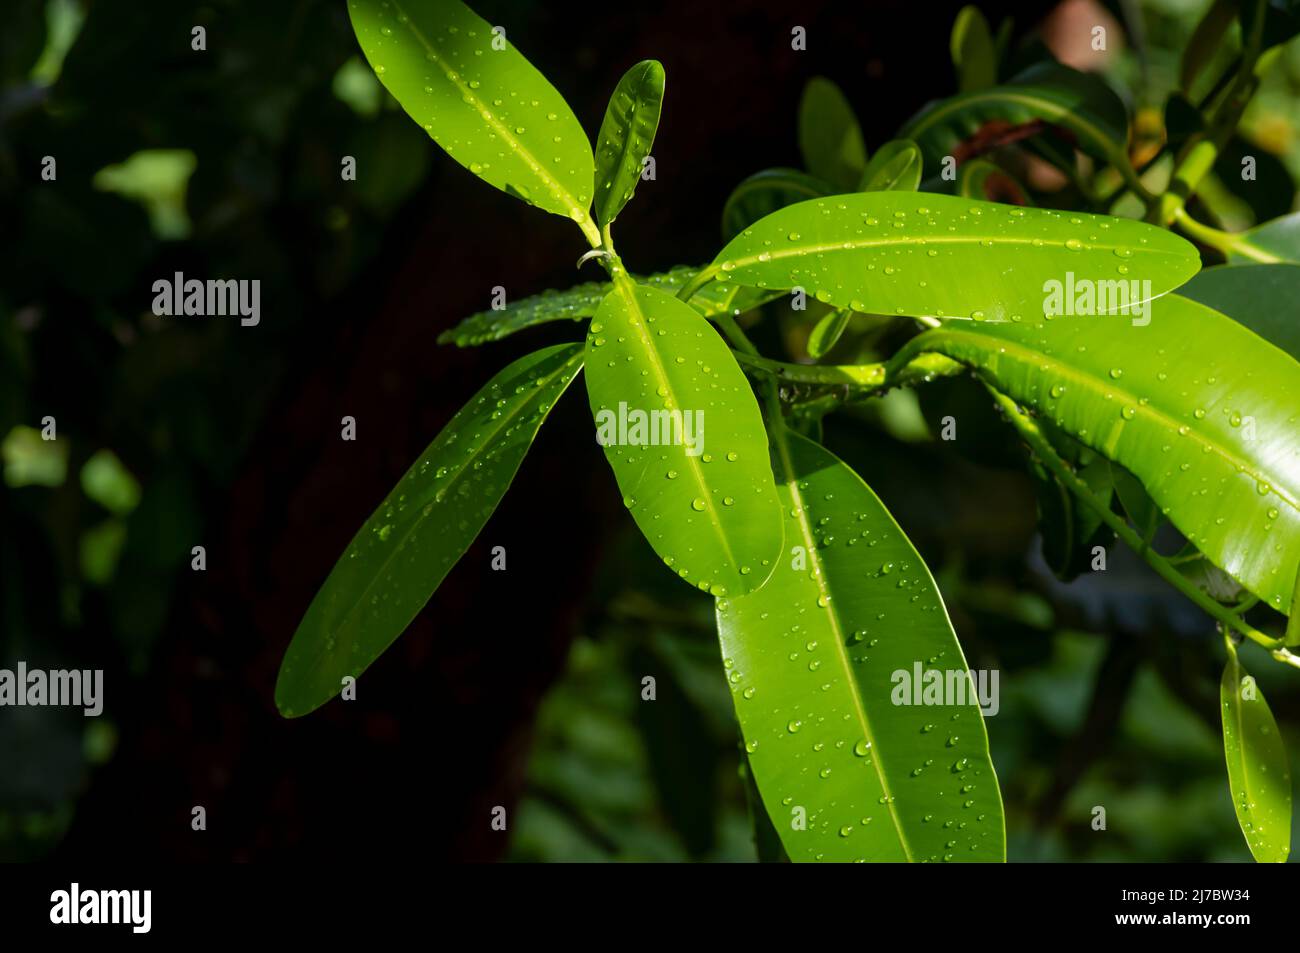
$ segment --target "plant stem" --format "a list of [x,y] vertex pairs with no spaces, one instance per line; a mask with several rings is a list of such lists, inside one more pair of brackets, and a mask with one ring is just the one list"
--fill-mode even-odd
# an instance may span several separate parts
[[1234,234],[1217,229],[1199,222],[1180,206],[1174,211],[1174,220],[1180,229],[1193,238],[1219,251],[1226,258],[1233,253],[1262,263],[1278,263],[1280,259]]
[[1015,401],[990,386],[986,385],[998,405],[1034,453],[1073,494],[1090,508],[1121,539],[1145,560],[1150,567],[1191,601],[1229,630],[1238,632],[1270,650],[1281,649],[1283,641],[1269,637],[1246,623],[1231,610],[1210,598],[1173,567],[1168,560],[1146,546],[1126,522],[1113,512],[1059,456],[1031,417],[1022,411]]

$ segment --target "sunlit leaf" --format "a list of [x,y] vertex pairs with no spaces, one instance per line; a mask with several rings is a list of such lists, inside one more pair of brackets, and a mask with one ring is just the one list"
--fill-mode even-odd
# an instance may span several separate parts
[[950,323],[919,336],[895,356],[900,363],[923,351],[934,351],[966,364],[994,387],[1133,474],[1175,527],[1213,562],[1276,610],[1287,612],[1300,559],[1300,430],[1295,423],[1300,400],[1300,363],[1225,315],[1176,294],[1154,300],[1145,325],[1126,317],[1070,317],[1002,324]]
[[782,540],[781,520],[761,416],[752,390],[726,345],[706,320],[674,296],[646,286],[636,286],[624,275],[603,302],[589,325],[586,349],[587,386],[598,435],[630,513],[657,554],[687,582],[715,595],[748,593],[762,584],[772,571]]
[[665,71],[658,61],[648,60],[636,64],[623,76],[610,99],[597,141],[596,162],[596,216],[602,226],[611,223],[631,197],[642,175],[644,160],[650,155],[659,121],[665,85]]
[[1050,283],[1063,290],[1066,279],[1110,283],[1136,303],[1177,287],[1199,269],[1200,261],[1194,245],[1166,231],[1140,222],[1076,213],[1015,207],[927,193],[871,192],[815,199],[776,211],[748,228],[725,246],[708,270],[719,278],[765,289],[803,288],[822,302],[863,312],[998,321],[1028,320],[1043,314]]
[[[1002,805],[982,718],[965,662],[936,587],[924,563],[872,491],[841,461],[816,444],[785,430],[774,436],[781,501],[786,513],[786,549],[771,580],[755,594],[718,600],[718,624],[724,660],[751,767],[773,824],[792,860],[881,861],[1004,860],[1005,852]],[[938,695],[923,696],[922,687],[939,678]]]
[[457,0],[348,0],[349,13],[360,45],[379,79],[405,110],[456,161],[487,182],[542,209],[571,218],[594,234],[588,213],[593,193],[594,156],[583,129],[562,97],[507,39],[506,35]]

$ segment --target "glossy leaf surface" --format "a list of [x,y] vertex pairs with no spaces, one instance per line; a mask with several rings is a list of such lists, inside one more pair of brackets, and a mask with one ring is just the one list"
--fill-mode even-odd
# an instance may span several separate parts
[[597,140],[596,163],[596,212],[598,221],[603,225],[611,223],[631,197],[642,175],[644,159],[650,155],[658,125],[665,86],[665,72],[659,61],[647,60],[635,65],[623,76],[611,97]]
[[[864,861],[1004,860],[1005,850],[1002,806],[980,711],[965,675],[968,670],[933,579],[912,546],[874,494],[852,470],[820,446],[783,429],[776,441],[781,499],[786,512],[786,549],[771,580],[755,594],[718,600],[718,624],[725,665],[750,764],[774,826],[792,860]],[[963,696],[922,695],[928,676],[911,685],[918,672],[951,672]]]
[[585,132],[560,94],[501,33],[458,0],[349,0],[348,8],[359,43],[379,79],[409,115],[426,130],[451,157],[485,181],[536,206],[590,225],[588,211],[593,193],[594,160]]
[[541,350],[516,360],[497,374],[454,417],[359,530],[309,606],[285,655],[276,688],[276,705],[287,718],[307,714],[341,691],[343,676],[359,676],[408,626],[481,530],[509,486],[546,415],[582,367],[582,346],[569,343]]
[[1288,612],[1300,554],[1300,363],[1222,314],[1174,294],[1153,301],[1147,326],[1122,317],[1066,318],[998,325],[950,324],[920,336],[901,351],[897,361],[921,350],[934,350],[974,368],[991,386],[1040,414],[1085,445],[1132,472],[1168,518],[1204,555],[1277,610]]
[[[653,548],[683,580],[715,595],[748,593],[765,582],[781,549],[782,526],[762,420],[753,392],[727,346],[706,320],[677,298],[655,288],[636,286],[624,276],[602,303],[589,326],[587,340],[587,386],[598,435],[631,515]],[[678,429],[661,438],[674,419]],[[638,418],[643,421],[639,436],[635,429]]]
[[842,191],[853,190],[866,164],[867,152],[858,122],[851,106],[838,86],[824,77],[813,77],[806,86],[800,102],[798,118],[798,141],[805,165],[812,175],[832,184]]
[[1289,854],[1291,818],[1291,783],[1287,753],[1276,723],[1259,687],[1243,668],[1236,650],[1230,647],[1228,661],[1221,679],[1220,694],[1225,753],[1232,800],[1239,824],[1252,854],[1258,862],[1285,862]]
[[767,289],[802,288],[822,302],[861,312],[1005,321],[1042,315],[1049,281],[1062,287],[1069,278],[1125,284],[1139,277],[1151,285],[1136,285],[1133,302],[1174,289],[1198,270],[1201,262],[1193,245],[1170,233],[1145,223],[1107,217],[1010,206],[926,193],[870,192],[817,199],[781,209],[748,228],[724,247],[710,269],[721,278]]

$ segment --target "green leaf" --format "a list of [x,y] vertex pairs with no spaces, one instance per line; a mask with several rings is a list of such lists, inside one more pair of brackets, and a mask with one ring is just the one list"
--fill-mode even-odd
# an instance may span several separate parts
[[963,197],[1022,206],[1032,205],[1024,189],[1015,178],[990,161],[982,159],[973,159],[962,163],[958,170],[957,193]]
[[928,193],[870,192],[811,200],[773,212],[728,243],[707,271],[724,279],[767,289],[803,288],[822,302],[860,312],[1006,321],[1042,315],[1049,281],[1061,285],[1070,273],[1079,278],[1114,280],[1128,274],[1151,282],[1149,294],[1138,287],[1140,297],[1158,296],[1178,286],[1199,269],[1199,256],[1191,243],[1151,225],[1115,218],[1002,205]]
[[1235,646],[1228,640],[1228,660],[1220,684],[1224,744],[1231,794],[1238,821],[1253,856],[1257,862],[1285,862],[1289,854],[1291,818],[1291,784],[1287,753],[1276,723],[1260,689],[1242,667]]
[[657,60],[646,60],[635,65],[623,76],[610,99],[597,141],[596,172],[596,215],[602,225],[610,224],[630,199],[641,177],[644,159],[650,155],[658,125],[665,86],[665,70]]
[[308,714],[341,691],[344,676],[358,677],[407,627],[481,530],[509,486],[547,413],[582,367],[582,346],[566,344],[540,350],[517,360],[498,373],[454,417],[359,530],[309,606],[285,654],[276,687],[276,704],[284,717]]
[[827,314],[821,318],[811,331],[807,346],[809,357],[819,360],[834,348],[848,325],[852,312],[847,309],[838,309]]
[[860,128],[852,107],[838,86],[827,78],[818,76],[811,79],[805,87],[798,111],[798,139],[805,166],[814,175],[845,192],[854,189],[866,164],[867,153]]
[[[655,288],[635,285],[622,273],[587,329],[587,387],[599,438],[633,518],[655,551],[684,580],[713,595],[746,593],[762,585],[771,573],[781,547],[782,527],[762,421],[754,395],[731,353],[712,326],[680,300]],[[636,432],[637,419],[650,420]]]
[[724,240],[729,240],[753,224],[774,211],[804,200],[834,194],[835,188],[828,183],[797,170],[778,168],[759,172],[742,181],[726,200],[722,216],[722,232]]
[[[442,332],[437,339],[439,344],[454,343],[460,347],[475,346],[502,339],[524,329],[553,321],[586,319],[592,317],[613,286],[610,281],[584,283],[563,291],[550,290],[508,303],[500,310],[487,310],[467,317],[454,327]],[[713,282],[701,289],[689,302],[704,317],[711,318],[726,312],[743,313],[779,296],[780,292],[767,292],[741,286],[733,282]],[[670,271],[636,279],[675,296],[701,269],[693,266],[678,266]]]
[[593,192],[594,160],[584,130],[560,94],[508,41],[502,29],[493,27],[458,0],[348,0],[349,12],[359,43],[379,79],[409,115],[426,130],[451,157],[485,181],[546,211],[571,218],[600,243],[588,214]]
[[1228,253],[1228,262],[1234,264],[1268,264],[1285,263],[1300,264],[1300,211],[1273,220],[1234,236],[1238,248]]
[[997,70],[997,56],[993,38],[988,22],[977,7],[968,4],[960,10],[954,23],[950,39],[950,50],[954,66],[957,72],[960,91],[964,93],[982,89],[995,85]]
[[963,159],[961,145],[985,130],[1040,123],[1061,127],[1072,133],[1080,149],[1091,156],[1113,162],[1128,162],[1123,152],[1127,141],[1128,117],[1123,103],[1103,80],[1092,74],[1084,74],[1054,62],[1034,65],[1004,85],[963,94],[929,104],[904,127],[900,135],[915,140],[922,149],[927,166],[938,166],[945,155]]
[[1246,267],[1225,265],[1204,270],[1179,289],[1179,294],[1222,312],[1294,357],[1300,360],[1300,322],[1293,311],[1295,302],[1300,301],[1300,264],[1271,264]]
[[[1038,505],[1039,523],[1044,561],[1058,578],[1067,582],[1090,568],[1093,558],[1093,546],[1108,547],[1113,540],[1113,533],[1103,523],[1098,513],[1078,500],[1041,462],[1031,458],[1030,472],[1033,478]],[[1074,466],[1078,474],[1099,498],[1108,502],[1114,490],[1108,462],[1048,424],[1041,428],[1060,456]]]
[[[839,861],[1004,860],[1005,844],[1001,801],[979,705],[970,697],[967,667],[934,582],[922,560],[875,495],[855,473],[825,449],[782,428],[773,438],[779,473],[779,493],[786,512],[786,551],[768,584],[753,595],[718,600],[718,626],[724,660],[750,763],[768,813],[791,859]],[[895,704],[895,699],[914,700],[901,683],[918,672],[951,672],[965,695],[942,706]],[[806,814],[806,830],[795,829],[799,808]]]
[[1147,493],[1140,480],[1127,470],[1118,464],[1110,462],[1110,477],[1125,513],[1141,538],[1150,539],[1163,518],[1159,508]]
[[1300,363],[1222,314],[1180,296],[1168,295],[1152,302],[1145,326],[1123,317],[1065,317],[1012,324],[948,324],[913,339],[893,360],[900,366],[920,352],[933,351],[970,366],[990,384],[1136,476],[1167,518],[1208,558],[1273,608],[1287,613],[1300,557],[1300,431],[1294,421],[1300,402]]
[[1181,60],[1179,85],[1183,92],[1189,94],[1199,74],[1215,57],[1222,47],[1224,37],[1236,14],[1236,0],[1213,0],[1195,28],[1191,37],[1184,48]]
[[915,192],[919,186],[923,171],[923,161],[919,147],[911,140],[901,139],[888,142],[877,151],[865,168],[858,186],[858,191],[864,192],[877,191],[892,191]]

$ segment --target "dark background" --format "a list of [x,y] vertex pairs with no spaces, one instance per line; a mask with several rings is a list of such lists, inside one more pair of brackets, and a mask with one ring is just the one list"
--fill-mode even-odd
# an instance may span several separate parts
[[[165,0],[52,4],[86,12],[57,77],[32,75],[48,43],[45,2],[9,3],[0,48],[0,356],[0,436],[55,416],[66,476],[0,487],[0,664],[105,669],[106,713],[98,720],[48,709],[0,710],[0,859],[131,857],[203,861],[417,857],[440,860],[752,857],[735,741],[707,600],[676,584],[635,534],[594,440],[580,382],[556,409],[497,514],[412,627],[360,680],[358,698],[289,723],[271,701],[280,657],[311,597],[361,522],[454,412],[498,367],[546,342],[579,339],[576,325],[551,325],[478,350],[436,346],[436,334],[487,305],[495,284],[515,298],[597,277],[572,267],[585,246],[575,228],[475,181],[389,101],[360,111],[335,93],[336,73],[359,54],[342,1],[188,3]],[[980,401],[955,383],[925,406],[931,417],[948,401],[971,412],[973,438],[955,451],[851,422],[828,435],[896,512],[940,579],[971,666],[1003,668],[1004,710],[990,726],[1016,858],[1242,859],[1215,729],[1216,640],[1210,626],[1118,553],[1106,581],[1063,590],[1036,566],[1033,496],[1013,444]],[[668,79],[653,182],[644,183],[618,223],[620,255],[638,273],[713,258],[723,200],[742,177],[771,165],[799,166],[794,115],[806,79],[824,73],[849,93],[873,150],[928,100],[953,92],[947,36],[958,2],[559,4],[476,2],[561,92],[592,136],[622,71],[644,57],[663,61]],[[167,236],[145,202],[96,186],[96,173],[143,150],[191,150],[197,163],[180,204],[189,226]],[[152,282],[173,275],[261,279],[262,322],[151,316]],[[82,482],[85,463],[105,448],[122,464],[106,478],[128,501],[108,507]],[[649,715],[634,704],[641,673],[659,672],[665,704]],[[1124,805],[1106,842],[1087,829],[1090,804]],[[1283,724],[1300,713],[1300,694],[1274,693],[1260,675]],[[1019,38],[1053,5],[1014,4]],[[510,834],[489,829],[494,804],[510,809]],[[487,571],[493,545],[507,547],[509,571]],[[358,157],[357,182],[339,181],[340,156]],[[790,50],[792,25],[807,27],[808,51]],[[207,27],[207,52],[190,50],[193,25]],[[190,548],[206,546],[207,571],[190,570]],[[340,440],[342,416],[357,418],[357,441]],[[45,155],[58,159],[57,181],[39,179]],[[206,807],[207,831],[190,830],[193,806]],[[995,25],[1014,5],[980,4]]]

